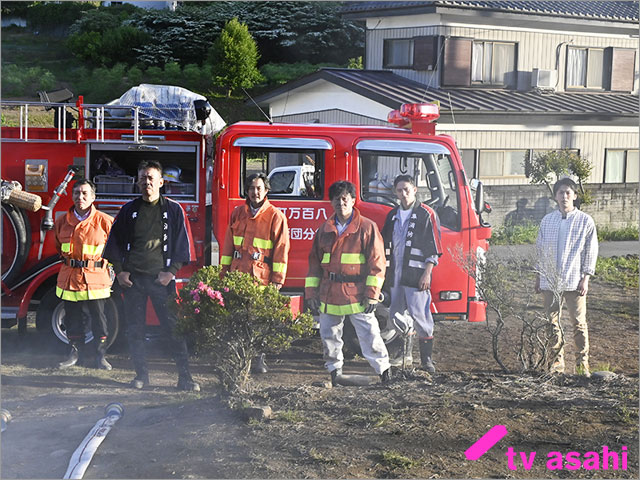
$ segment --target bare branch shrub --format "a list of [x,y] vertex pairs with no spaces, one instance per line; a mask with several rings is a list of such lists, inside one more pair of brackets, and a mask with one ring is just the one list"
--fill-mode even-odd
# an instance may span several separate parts
[[[564,332],[560,324],[560,342],[556,345],[553,324],[540,305],[534,289],[536,275],[544,275],[548,279],[554,276],[554,281],[549,283],[556,302],[561,301],[562,295],[561,285],[551,269],[547,268],[546,261],[514,255],[498,256],[491,251],[479,257],[474,251],[465,255],[460,246],[450,252],[457,264],[476,281],[477,296],[487,303],[487,315],[486,326],[491,336],[492,356],[504,372],[548,372],[556,359],[560,349],[564,344]],[[506,333],[516,329],[518,341],[514,343],[509,341]]]

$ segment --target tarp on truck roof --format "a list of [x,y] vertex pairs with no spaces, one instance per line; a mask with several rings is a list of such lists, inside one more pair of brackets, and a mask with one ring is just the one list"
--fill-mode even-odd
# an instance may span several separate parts
[[[223,129],[226,123],[209,103],[205,97],[181,87],[164,85],[142,84],[128,90],[119,99],[112,101],[107,105],[120,106],[139,106],[139,112],[142,118],[146,117],[151,119],[158,120],[183,129],[204,134],[213,134]],[[121,109],[114,109],[109,113],[113,116],[119,116]],[[196,110],[201,107],[200,113]]]

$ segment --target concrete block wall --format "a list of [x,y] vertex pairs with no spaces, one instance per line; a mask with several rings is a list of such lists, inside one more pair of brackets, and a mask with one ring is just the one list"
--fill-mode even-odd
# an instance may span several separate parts
[[[556,202],[550,197],[546,186],[531,185],[493,186],[484,185],[485,199],[492,207],[492,213],[482,215],[493,227],[499,227],[506,223],[521,224],[529,222],[539,223],[544,216],[556,208]],[[638,186],[634,184],[591,184],[587,186],[593,198],[593,203],[581,208],[594,218],[597,225],[607,226],[614,229],[624,227],[630,224],[638,224],[639,218],[639,197]]]

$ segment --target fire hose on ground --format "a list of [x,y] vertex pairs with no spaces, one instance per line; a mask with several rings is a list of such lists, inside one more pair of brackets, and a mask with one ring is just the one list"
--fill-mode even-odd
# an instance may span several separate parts
[[119,403],[110,403],[105,408],[106,416],[98,421],[90,431],[75,451],[71,457],[67,471],[63,478],[66,479],[81,479],[89,465],[98,447],[102,442],[113,426],[124,414],[124,407]]
[[11,422],[12,418],[12,416],[8,410],[4,409],[0,409],[0,414],[1,432],[3,432],[7,429],[7,424]]

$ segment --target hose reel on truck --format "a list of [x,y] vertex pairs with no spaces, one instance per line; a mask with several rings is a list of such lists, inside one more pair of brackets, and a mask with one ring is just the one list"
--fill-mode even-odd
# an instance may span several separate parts
[[0,195],[2,202],[2,282],[6,285],[13,283],[19,275],[28,255],[31,244],[31,229],[25,210],[35,212],[41,208],[41,198],[37,195],[23,191],[19,182],[1,180]]

